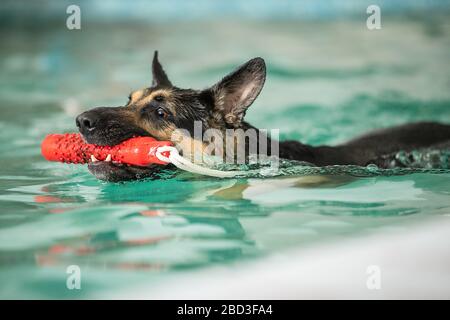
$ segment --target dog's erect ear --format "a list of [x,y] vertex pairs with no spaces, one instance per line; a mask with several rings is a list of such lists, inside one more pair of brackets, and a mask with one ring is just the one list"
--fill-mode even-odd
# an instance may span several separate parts
[[158,51],[155,51],[152,64],[152,71],[153,79],[152,86],[154,87],[158,86],[167,87],[171,87],[172,85],[158,59]]
[[225,122],[231,125],[238,126],[242,120],[248,107],[252,104],[259,94],[264,84],[266,76],[266,69],[264,60],[261,58],[254,58],[236,69],[236,70],[226,76],[219,82],[210,89],[212,93],[215,105],[215,110],[221,113]]

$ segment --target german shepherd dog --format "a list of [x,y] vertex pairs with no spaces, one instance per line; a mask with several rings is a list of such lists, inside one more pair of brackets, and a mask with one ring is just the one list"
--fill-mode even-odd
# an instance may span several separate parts
[[[150,87],[132,92],[126,105],[117,107],[98,107],[80,114],[76,119],[76,124],[87,143],[102,145],[115,145],[134,136],[150,136],[160,140],[171,140],[172,133],[178,129],[184,129],[192,133],[195,121],[200,121],[204,130],[212,128],[224,131],[228,129],[256,129],[244,120],[245,112],[261,92],[266,76],[266,69],[264,59],[257,57],[240,66],[213,86],[203,90],[182,89],[172,85],[158,59],[158,54],[156,50],[152,64],[153,83]],[[426,148],[450,148],[450,125],[428,122],[422,122],[402,125],[369,133],[337,146],[311,146],[295,141],[279,141],[279,158],[309,162],[317,166],[338,165],[354,165],[365,166],[372,163],[384,168],[396,166],[394,154],[400,151],[409,151]],[[133,180],[143,178],[154,177],[161,166],[153,165],[146,167],[131,166],[107,161],[94,161],[89,163],[88,168],[98,179],[109,181]]]

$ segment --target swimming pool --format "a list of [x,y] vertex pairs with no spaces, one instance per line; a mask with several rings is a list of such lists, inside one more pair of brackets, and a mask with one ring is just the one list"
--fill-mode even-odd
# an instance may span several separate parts
[[[170,179],[113,184],[99,181],[89,174],[86,167],[46,162],[40,155],[39,143],[47,133],[75,131],[75,115],[94,106],[125,104],[129,91],[151,84],[150,63],[153,50],[160,50],[160,58],[173,82],[181,87],[201,88],[212,84],[235,66],[255,56],[264,56],[269,67],[265,89],[247,114],[250,123],[262,128],[280,128],[282,138],[298,139],[311,144],[338,143],[368,130],[419,120],[450,122],[450,67],[448,63],[450,24],[447,16],[432,19],[387,19],[381,31],[369,32],[361,21],[284,22],[238,21],[180,22],[173,24],[87,24],[84,29],[74,32],[52,25],[29,29],[25,27],[2,30],[0,89],[0,206],[0,298],[83,298],[104,297],[105,292],[124,292],[137,285],[146,287],[145,294],[157,296],[153,288],[193,271],[208,274],[216,266],[237,270],[248,263],[275,256],[283,256],[294,249],[300,252],[318,246],[322,248],[352,239],[362,239],[371,234],[403,230],[449,216],[450,208],[450,171],[399,174],[395,171],[385,175],[373,168],[306,175],[298,168],[278,177],[222,180],[185,174]],[[67,268],[70,264],[80,266],[82,274],[82,290],[67,290]]]

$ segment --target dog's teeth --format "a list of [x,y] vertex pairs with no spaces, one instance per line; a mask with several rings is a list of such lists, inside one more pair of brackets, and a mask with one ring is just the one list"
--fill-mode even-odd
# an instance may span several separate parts
[[91,161],[93,162],[97,162],[98,160],[99,159],[95,159],[97,158],[93,155],[91,155]]
[[111,154],[108,154],[105,160],[107,162],[111,162],[112,159]]

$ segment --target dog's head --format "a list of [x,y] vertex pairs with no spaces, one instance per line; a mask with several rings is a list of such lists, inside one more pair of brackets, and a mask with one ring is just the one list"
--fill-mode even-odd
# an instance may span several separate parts
[[[126,106],[112,107],[100,107],[92,109],[81,114],[76,118],[76,124],[87,143],[102,145],[115,145],[134,136],[151,136],[159,140],[171,140],[173,133],[178,129],[187,130],[193,136],[194,125],[196,121],[202,124],[203,130],[211,128],[222,130],[229,128],[241,128],[244,124],[243,119],[246,111],[259,94],[264,84],[266,73],[264,60],[260,58],[255,58],[242,65],[211,87],[203,90],[182,89],[172,85],[159,61],[157,52],[155,52],[152,65],[153,82],[151,86],[131,93]],[[118,164],[110,162],[98,161],[89,164],[89,169],[98,179],[113,181],[128,180],[152,176],[157,166],[139,167]]]

